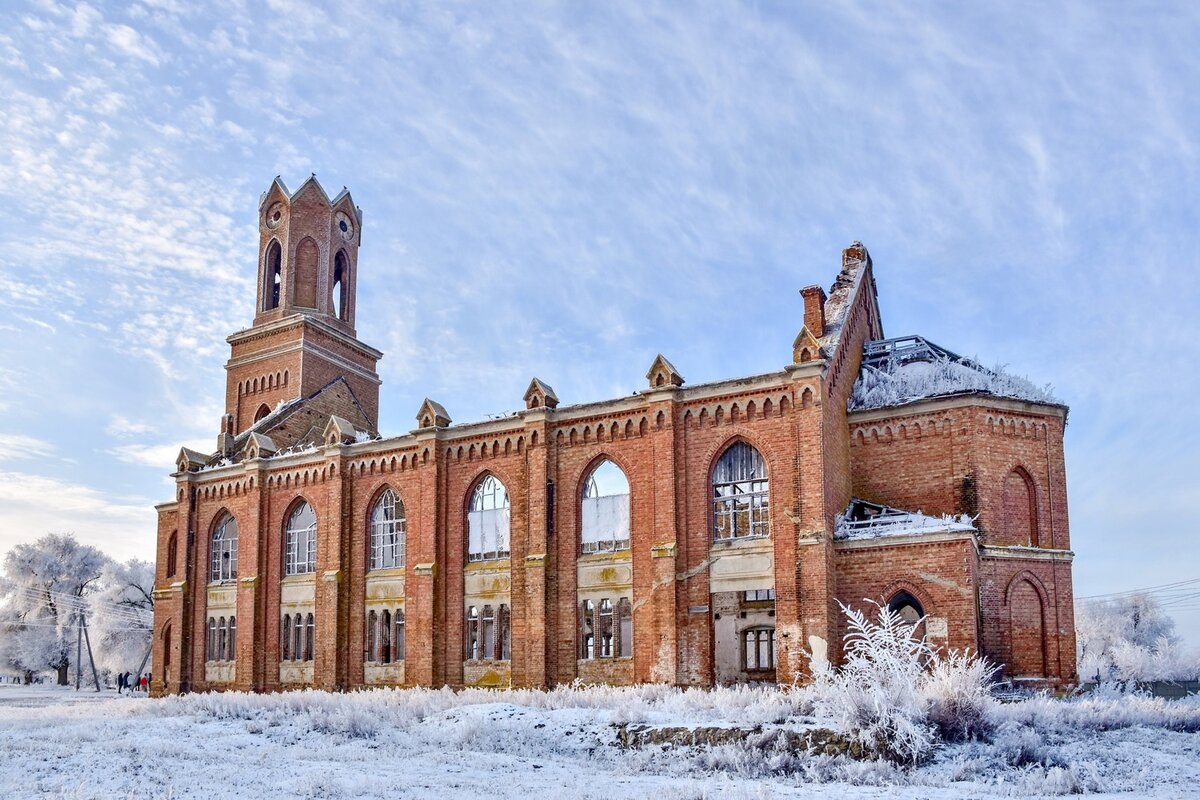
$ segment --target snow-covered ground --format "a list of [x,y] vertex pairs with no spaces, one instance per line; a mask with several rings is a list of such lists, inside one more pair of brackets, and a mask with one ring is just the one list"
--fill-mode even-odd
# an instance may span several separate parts
[[56,688],[0,685],[0,797],[114,798],[255,797],[404,798],[659,798],[918,798],[1029,797],[1081,792],[1103,796],[1170,798],[1200,797],[1200,701],[1167,702],[1120,696],[1073,702],[1037,699],[994,709],[998,729],[992,742],[944,746],[929,763],[911,771],[885,763],[757,750],[743,745],[623,748],[616,743],[616,724],[804,729],[813,725],[803,693],[761,689],[683,691],[661,686],[505,692],[429,690],[381,690],[341,695],[311,692],[264,695],[197,695],[159,700]]

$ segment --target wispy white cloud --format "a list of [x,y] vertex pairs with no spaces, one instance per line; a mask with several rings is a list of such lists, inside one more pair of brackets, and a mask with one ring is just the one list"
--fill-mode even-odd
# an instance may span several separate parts
[[152,552],[155,535],[155,513],[148,499],[113,496],[92,487],[20,472],[0,472],[0,551],[6,551],[16,544],[34,539],[49,532],[75,534],[80,541],[98,547],[118,559],[145,558]]
[[123,438],[143,435],[152,431],[153,427],[146,423],[133,421],[120,414],[113,414],[105,431],[111,436]]
[[119,24],[105,26],[104,31],[108,42],[121,53],[149,63],[156,66],[161,62],[161,56],[156,45],[152,41],[140,34],[128,25]]
[[156,444],[144,444],[140,443],[121,445],[107,451],[122,462],[155,468],[164,473],[174,470],[174,461],[183,446],[202,452],[206,452],[212,450],[212,441],[207,440],[184,441]]
[[52,443],[31,436],[20,434],[0,434],[0,462],[11,461],[21,459],[34,459],[47,458],[53,456],[56,448]]

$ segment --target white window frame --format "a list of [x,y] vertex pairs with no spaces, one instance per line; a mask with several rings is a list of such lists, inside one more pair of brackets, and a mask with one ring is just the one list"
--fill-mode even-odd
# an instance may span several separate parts
[[737,441],[728,447],[714,467],[711,481],[713,502],[713,541],[729,541],[769,537],[769,483],[765,460],[757,449],[743,441]]
[[210,542],[211,546],[210,563],[210,582],[219,582],[237,579],[238,549],[238,527],[235,518],[226,511],[213,531]]
[[[467,560],[473,562],[508,559],[510,555],[510,502],[506,487],[495,475],[488,474],[473,490],[468,513]],[[496,516],[496,541],[491,541],[486,523],[490,513]]]
[[[315,510],[305,501],[296,506],[290,515],[285,533],[285,576],[316,573],[316,542],[318,526]],[[302,516],[306,510],[312,517],[311,523],[303,527],[299,527]]]
[[371,520],[371,570],[400,568],[405,566],[406,552],[406,518],[404,504],[396,492],[389,488],[380,497],[372,509]]

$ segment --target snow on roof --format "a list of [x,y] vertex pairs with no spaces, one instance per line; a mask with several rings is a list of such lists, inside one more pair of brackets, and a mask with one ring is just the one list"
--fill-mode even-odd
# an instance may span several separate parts
[[835,519],[834,538],[838,540],[861,540],[895,536],[908,536],[949,532],[976,532],[972,517],[964,516],[943,515],[938,517],[898,509],[853,498],[844,513],[837,515]]
[[999,366],[989,369],[970,359],[963,358],[919,336],[907,337],[867,342],[864,346],[864,356],[860,372],[853,387],[848,406],[850,412],[899,405],[921,399],[967,393],[983,393],[999,397],[1061,405],[1049,386],[1038,387],[1026,378],[1009,373]]

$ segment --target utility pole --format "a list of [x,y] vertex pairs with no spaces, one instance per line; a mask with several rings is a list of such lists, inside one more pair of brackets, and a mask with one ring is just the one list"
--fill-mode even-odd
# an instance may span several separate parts
[[82,647],[82,622],[77,628],[77,656],[75,664],[76,668],[75,683],[75,690],[79,692],[80,686],[80,674]]
[[101,689],[99,682],[97,669],[94,660],[92,649],[90,645],[90,637],[87,632],[85,616],[81,614],[80,620],[82,632],[87,644],[88,653],[96,689],[96,692],[100,693]]

